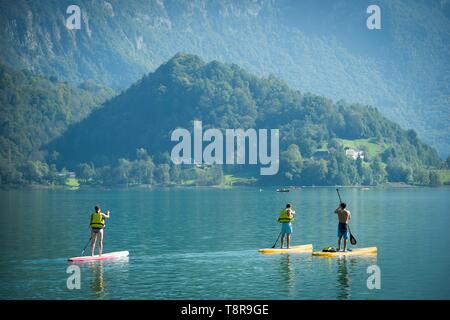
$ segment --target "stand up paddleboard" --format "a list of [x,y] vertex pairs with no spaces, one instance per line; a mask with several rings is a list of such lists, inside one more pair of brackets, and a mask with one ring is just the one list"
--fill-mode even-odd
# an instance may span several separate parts
[[96,255],[92,256],[88,256],[74,257],[68,259],[69,261],[74,262],[82,262],[97,261],[113,259],[126,257],[130,254],[129,253],[128,251],[117,251],[119,252],[114,252],[102,254],[101,256]]
[[368,248],[364,248],[352,249],[352,251],[340,252],[313,252],[312,254],[313,256],[330,257],[346,256],[361,255],[372,255],[377,254],[377,247],[366,247]]
[[287,253],[297,253],[312,252],[313,248],[313,244],[305,244],[307,245],[302,245],[292,246],[288,249],[286,248],[280,249],[282,248],[267,248],[259,249],[258,251],[265,254]]

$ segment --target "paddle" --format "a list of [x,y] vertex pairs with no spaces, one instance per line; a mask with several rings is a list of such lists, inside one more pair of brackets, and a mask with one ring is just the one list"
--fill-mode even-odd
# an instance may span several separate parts
[[[357,241],[353,235],[352,234],[349,226],[347,223],[348,230],[349,228],[350,238],[350,242],[352,245],[356,245],[357,243]],[[342,203],[341,197],[339,191],[338,187],[336,190],[339,198],[340,203]]]
[[281,232],[280,232],[276,240],[276,241],[272,247],[273,248],[275,248],[278,241],[281,235]]
[[85,251],[87,247],[91,241],[91,237],[89,237],[89,240],[82,251],[81,256],[83,256]]
[[350,237],[350,242],[352,245],[356,245],[357,243],[356,239],[355,238],[351,232],[349,225],[347,225],[348,229],[349,229]]
[[340,203],[342,203],[341,197],[339,191],[339,190],[337,187],[336,189],[339,199]]

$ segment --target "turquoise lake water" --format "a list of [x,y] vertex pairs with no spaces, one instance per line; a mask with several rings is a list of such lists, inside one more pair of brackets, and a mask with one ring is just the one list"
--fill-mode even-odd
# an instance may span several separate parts
[[[0,191],[0,299],[450,299],[450,188],[372,188],[366,191],[356,188],[341,188],[341,195],[352,213],[351,228],[358,241],[357,247],[378,246],[378,255],[341,258],[313,257],[309,254],[262,255],[256,249],[273,246],[280,227],[276,220],[279,210],[288,202],[293,203],[297,216],[294,222],[293,244],[313,244],[316,250],[336,245],[337,218],[333,212],[338,203],[335,188],[307,188],[287,193],[276,193],[272,189],[240,188],[225,190],[212,188],[92,190],[22,190]],[[111,209],[111,217],[105,230],[104,252],[130,250],[128,259],[81,264],[81,289],[67,289],[67,258],[80,255],[89,237],[89,217],[94,204],[101,204],[103,211]],[[367,267],[378,264],[381,272],[381,289],[367,289]]]

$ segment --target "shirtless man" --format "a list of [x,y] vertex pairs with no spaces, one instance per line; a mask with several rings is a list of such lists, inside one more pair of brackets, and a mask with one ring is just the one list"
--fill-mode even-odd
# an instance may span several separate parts
[[341,239],[344,238],[344,253],[347,249],[347,243],[350,236],[349,230],[348,227],[348,223],[351,218],[351,214],[349,210],[346,209],[346,204],[344,203],[340,203],[339,207],[335,210],[335,212],[338,216],[339,223],[338,226],[338,231],[337,235],[338,237],[338,247],[337,251],[339,252],[340,251],[341,243]]

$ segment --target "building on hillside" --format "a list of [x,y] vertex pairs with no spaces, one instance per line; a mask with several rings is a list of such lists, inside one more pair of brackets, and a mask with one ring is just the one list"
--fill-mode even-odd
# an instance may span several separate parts
[[65,171],[57,173],[57,176],[60,177],[72,178],[76,178],[76,173],[74,172]]
[[346,156],[351,159],[356,160],[359,158],[364,159],[364,152],[360,150],[356,150],[351,148],[346,148],[345,151]]

